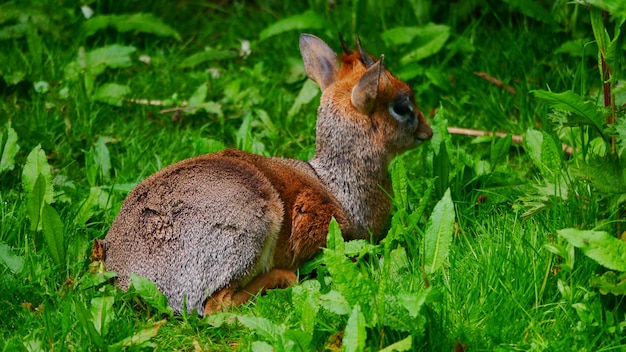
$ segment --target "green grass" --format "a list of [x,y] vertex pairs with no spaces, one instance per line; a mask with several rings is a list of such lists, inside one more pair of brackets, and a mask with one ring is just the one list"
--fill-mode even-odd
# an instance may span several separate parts
[[[279,2],[271,1],[210,3],[198,1],[137,3],[94,1],[89,5],[97,15],[151,13],[181,36],[151,34],[147,27],[125,32],[110,26],[87,36],[82,26],[88,22],[73,1],[32,1],[0,4],[0,143],[5,143],[8,121],[18,136],[14,168],[0,172],[0,349],[5,350],[116,350],[120,349],[201,350],[336,350],[377,350],[399,342],[408,350],[461,350],[614,351],[626,349],[626,309],[623,295],[602,295],[588,280],[607,270],[568,245],[556,232],[566,227],[612,229],[620,220],[619,203],[573,175],[568,185],[571,196],[565,199],[554,194],[543,199],[535,186],[548,182],[528,153],[532,146],[513,145],[498,154],[498,141],[448,135],[446,125],[521,134],[530,128],[540,129],[558,141],[549,105],[528,92],[544,88],[556,92],[571,90],[592,101],[602,101],[594,43],[586,57],[556,51],[564,43],[578,39],[594,42],[586,7],[560,2],[550,8],[532,0],[512,2],[465,1],[456,3],[339,1]],[[120,290],[110,283],[98,282],[88,270],[92,242],[105,236],[131,186],[168,164],[228,146],[268,155],[308,160],[314,152],[315,113],[319,97],[304,103],[296,114],[289,114],[305,81],[297,41],[300,32],[315,33],[338,50],[337,32],[351,39],[358,32],[368,52],[385,55],[385,64],[414,88],[417,101],[436,131],[434,141],[399,157],[392,169],[398,190],[407,193],[405,205],[398,197],[387,240],[380,244],[354,243],[328,250],[303,267],[298,287],[273,291],[227,313],[204,319],[194,316],[171,316],[149,301],[153,293]],[[34,197],[21,186],[28,155],[38,144],[44,149],[54,182],[54,208],[64,225],[59,235],[66,253],[62,263],[55,262],[48,234],[32,229],[29,203]],[[425,242],[430,240],[429,223],[445,222],[432,213],[449,186],[456,218],[444,235],[452,239],[443,267],[424,275]],[[419,61],[400,62],[408,52],[428,42],[428,36],[406,45],[383,41],[383,32],[398,26],[424,26],[431,22],[447,26],[449,34],[444,46]],[[116,44],[136,48],[127,67],[110,67],[94,75],[85,67],[72,77],[66,68],[84,52]],[[207,87],[204,102],[216,103],[222,112],[161,112],[190,99],[201,85]],[[309,9],[320,18],[306,26],[261,39],[261,32]],[[119,107],[92,99],[98,88],[110,83],[129,87]],[[185,59],[209,49],[233,52],[232,57],[180,68]],[[474,74],[489,74],[515,89],[514,95]],[[133,103],[130,98],[172,102],[168,107]],[[569,161],[561,154],[561,164],[584,164],[579,154]],[[250,55],[239,55],[243,41],[250,41]],[[36,92],[37,81],[49,84],[46,92]],[[6,28],[32,28],[19,35]],[[359,345],[358,332],[365,332],[364,346]],[[138,346],[119,344],[133,337]],[[542,210],[522,215],[538,203]],[[562,251],[557,255],[545,247],[546,243]],[[617,70],[616,79],[623,80],[624,72]],[[448,155],[439,154],[442,142]],[[101,313],[105,322],[95,323]]]

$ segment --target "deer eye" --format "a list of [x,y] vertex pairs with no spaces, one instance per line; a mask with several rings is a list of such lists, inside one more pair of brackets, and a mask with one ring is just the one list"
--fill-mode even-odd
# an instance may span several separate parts
[[392,116],[399,121],[402,122],[406,121],[410,119],[415,118],[415,114],[414,109],[410,101],[407,96],[400,96],[390,105],[389,110]]

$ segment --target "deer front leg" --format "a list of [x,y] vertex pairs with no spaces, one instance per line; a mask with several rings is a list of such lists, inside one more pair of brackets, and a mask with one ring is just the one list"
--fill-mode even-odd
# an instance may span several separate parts
[[296,282],[297,278],[295,274],[292,270],[275,268],[268,272],[257,276],[244,287],[238,290],[231,286],[223,289],[217,292],[207,299],[205,306],[204,315],[210,314],[218,312],[231,306],[235,306],[245,303],[254,295],[265,293],[267,289],[286,288],[292,285]]

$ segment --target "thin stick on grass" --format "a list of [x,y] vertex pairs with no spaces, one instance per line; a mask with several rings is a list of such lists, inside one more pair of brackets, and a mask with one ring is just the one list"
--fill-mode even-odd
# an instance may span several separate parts
[[511,86],[503,82],[499,79],[485,72],[479,72],[475,71],[474,74],[475,75],[483,79],[496,86],[505,90],[509,93],[513,95],[517,94],[515,89]]
[[[455,127],[448,127],[448,134],[467,136],[474,137],[479,137],[483,136],[504,138],[509,134],[501,132],[490,132],[488,131],[471,129]],[[519,135],[512,135],[512,143],[519,144],[523,143],[523,136]],[[562,143],[562,150],[568,155],[572,155],[573,151],[572,147]]]

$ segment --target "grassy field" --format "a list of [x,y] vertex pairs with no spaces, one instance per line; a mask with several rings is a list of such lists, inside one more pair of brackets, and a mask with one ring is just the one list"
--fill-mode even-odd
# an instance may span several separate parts
[[[72,1],[32,0],[0,3],[0,347],[4,351],[122,350],[387,351],[474,351],[513,350],[554,351],[626,351],[626,246],[623,241],[626,195],[626,95],[624,62],[626,47],[620,39],[626,12],[620,1],[594,1],[592,6],[564,1],[369,1],[162,1],[150,2],[86,1],[84,8]],[[349,38],[358,33],[366,50],[375,55],[385,54],[385,65],[414,88],[417,102],[434,127],[433,141],[397,157],[390,169],[394,183],[394,207],[388,235],[381,243],[343,242],[336,228],[329,230],[329,248],[301,269],[298,286],[275,290],[243,306],[202,319],[195,315],[175,316],[154,288],[142,280],[127,292],[117,289],[97,261],[90,265],[92,240],[104,237],[132,186],[163,167],[188,157],[232,147],[264,155],[308,160],[315,152],[315,119],[320,91],[306,80],[298,48],[298,35],[303,32],[315,34],[339,51],[338,32]],[[448,127],[504,132],[505,138],[471,137],[448,133]],[[611,70],[603,82],[599,50]],[[440,244],[443,250],[433,255],[432,243]],[[513,135],[525,137],[521,145]]]

